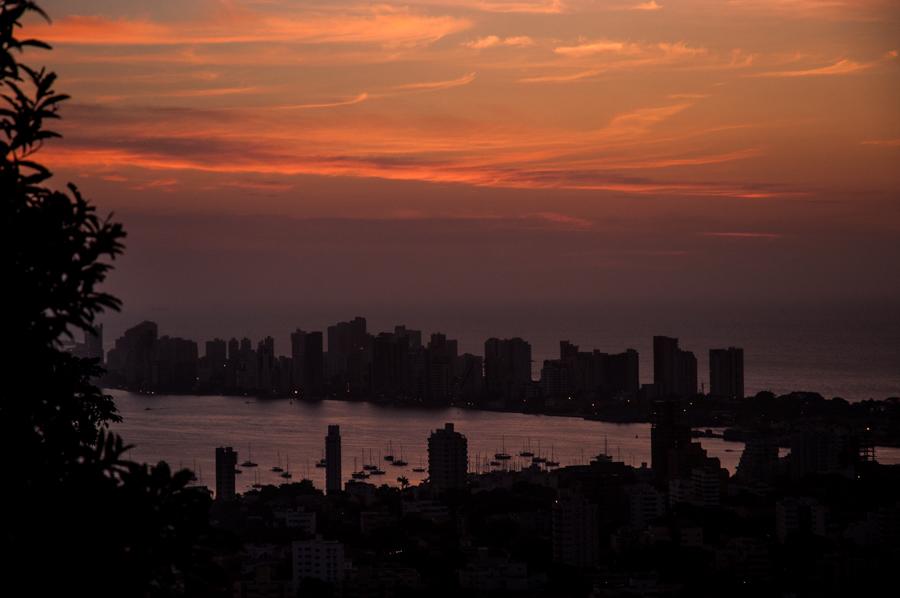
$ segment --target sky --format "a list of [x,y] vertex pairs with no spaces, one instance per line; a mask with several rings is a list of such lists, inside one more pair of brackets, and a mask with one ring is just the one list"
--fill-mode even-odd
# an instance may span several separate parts
[[473,312],[616,309],[721,311],[736,306],[804,313],[821,304],[876,312],[897,321],[889,306],[900,304],[900,6],[893,0],[492,0],[377,2],[270,0],[79,0],[43,0],[53,22],[28,21],[27,34],[53,43],[54,51],[27,55],[59,72],[58,90],[72,95],[57,126],[65,137],[42,150],[60,185],[73,180],[104,212],[113,211],[130,232],[125,253],[109,287],[124,299],[127,322],[149,317],[178,324],[202,336],[228,320],[228,334],[267,331],[274,313],[298,320],[376,312],[399,321],[409,312],[439,314],[462,307]]

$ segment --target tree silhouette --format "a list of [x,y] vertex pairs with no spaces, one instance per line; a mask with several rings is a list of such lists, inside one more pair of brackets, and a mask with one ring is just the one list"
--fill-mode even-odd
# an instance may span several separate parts
[[101,218],[73,184],[62,190],[49,187],[51,171],[35,159],[44,143],[60,135],[44,126],[57,117],[60,104],[68,97],[54,92],[55,73],[33,68],[20,61],[27,49],[51,49],[42,41],[18,38],[23,20],[28,14],[48,18],[34,1],[0,0],[0,201],[3,231],[3,328],[5,343],[0,411],[0,436],[8,520],[2,527],[4,583],[21,579],[31,585],[27,595],[45,595],[89,591],[91,595],[146,596],[198,593],[203,576],[196,549],[208,522],[209,494],[187,487],[191,472],[172,473],[164,462],[152,467],[123,459],[127,447],[107,427],[118,418],[113,400],[93,383],[103,371],[96,360],[77,358],[62,349],[62,342],[79,330],[89,330],[100,312],[120,309],[120,300],[98,289],[123,248],[124,229],[110,218]]

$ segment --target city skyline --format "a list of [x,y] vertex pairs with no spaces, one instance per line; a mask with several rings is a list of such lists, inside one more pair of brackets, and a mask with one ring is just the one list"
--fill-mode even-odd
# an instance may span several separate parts
[[709,348],[708,377],[698,382],[698,362],[693,352],[680,349],[677,338],[653,336],[652,379],[640,380],[640,353],[629,347],[616,354],[593,349],[582,351],[567,339],[559,341],[557,358],[534,359],[531,343],[519,337],[485,339],[481,355],[458,351],[458,342],[439,331],[428,335],[400,324],[387,332],[368,332],[366,318],[358,317],[328,326],[326,332],[294,330],[288,352],[276,350],[275,340],[270,335],[255,343],[248,337],[200,341],[159,334],[156,322],[145,321],[130,328],[107,351],[103,352],[103,326],[85,334],[85,342],[72,345],[73,353],[100,360],[107,367],[106,384],[141,391],[208,392],[235,392],[308,398],[352,396],[389,400],[407,397],[433,404],[460,401],[465,404],[492,397],[508,404],[543,397],[557,397],[588,392],[607,398],[644,398],[687,397],[700,394],[732,399],[744,398],[744,354],[742,348]]

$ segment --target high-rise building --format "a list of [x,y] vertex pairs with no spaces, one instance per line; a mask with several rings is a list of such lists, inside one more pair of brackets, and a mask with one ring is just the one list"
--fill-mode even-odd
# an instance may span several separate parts
[[428,440],[428,466],[430,483],[435,489],[442,490],[458,488],[464,488],[466,484],[468,467],[467,438],[454,430],[454,424],[446,423],[443,429],[434,430]]
[[162,336],[155,343],[151,385],[153,390],[167,392],[192,392],[196,387],[198,367],[198,347],[195,341],[176,337]]
[[725,349],[710,349],[709,357],[710,395],[716,397],[735,399],[744,398],[744,370],[743,349],[732,347]]
[[604,371],[604,389],[609,396],[619,396],[636,397],[640,389],[639,376],[639,353],[633,349],[628,349],[622,353],[606,355]]
[[519,404],[524,400],[528,387],[532,384],[531,367],[531,345],[527,342],[520,338],[504,339],[490,338],[485,343],[484,367],[485,375],[485,387],[488,394],[495,399],[499,399],[508,405]]
[[694,396],[697,391],[697,365],[696,358],[692,352],[681,350],[678,343],[678,339],[662,336],[654,336],[653,340],[654,356],[654,384],[660,397],[665,398]]
[[552,545],[554,562],[581,568],[593,567],[597,564],[599,552],[598,506],[579,494],[571,492],[563,492],[553,505],[552,512]]
[[258,378],[259,390],[267,394],[271,393],[276,394],[277,390],[275,382],[275,371],[276,361],[274,344],[274,340],[270,335],[259,342],[257,350],[258,368]]
[[340,492],[342,488],[341,458],[341,441],[339,425],[329,425],[327,435],[325,439],[326,479],[326,493]]
[[321,397],[324,392],[324,365],[323,336],[321,332],[308,332],[298,329],[291,336],[291,360],[292,366],[291,370],[292,386],[296,394],[306,397]]
[[429,342],[426,355],[427,371],[427,391],[426,396],[430,404],[445,404],[453,398],[454,390],[454,366],[457,355],[457,341],[448,339],[443,333],[433,333]]
[[230,447],[218,447],[215,452],[216,462],[216,500],[225,501],[234,499],[236,495],[235,482],[235,471],[238,459],[238,454]]
[[326,362],[329,382],[333,391],[339,394],[362,395],[370,391],[370,373],[372,353],[372,338],[367,332],[367,324],[365,318],[357,317],[348,322],[340,322],[327,328],[328,348]]
[[377,398],[394,399],[404,394],[404,376],[406,369],[409,350],[409,338],[392,333],[384,332],[379,334],[373,339],[372,348],[372,385],[373,395]]
[[150,390],[153,383],[152,379],[158,330],[156,323],[149,321],[145,321],[127,330],[117,341],[107,356],[107,367],[111,377],[131,389],[138,390]]
[[[293,595],[300,595],[304,581],[312,579],[331,584],[337,589],[342,585],[344,578],[344,545],[336,540],[325,540],[319,537],[313,539],[301,540],[292,542]],[[340,595],[340,591],[335,591],[334,594]]]
[[455,364],[455,374],[458,396],[464,401],[471,403],[479,401],[483,394],[484,389],[483,366],[483,358],[469,353],[464,353],[457,358]]
[[690,446],[692,440],[690,427],[679,420],[679,403],[671,401],[658,401],[654,406],[653,421],[651,431],[651,466],[658,482],[663,485],[671,479],[678,476],[687,474],[683,456],[690,450]]
[[200,361],[198,375],[201,386],[208,388],[221,389],[225,386],[228,361],[227,352],[227,344],[225,340],[216,338],[205,343],[205,352],[204,356]]

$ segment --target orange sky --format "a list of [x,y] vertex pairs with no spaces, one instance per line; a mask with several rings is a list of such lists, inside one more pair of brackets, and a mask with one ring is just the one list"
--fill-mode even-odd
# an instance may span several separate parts
[[[613,281],[636,293],[648,290],[617,271],[662,272],[673,293],[705,280],[698,270],[720,277],[738,294],[775,280],[779,284],[844,297],[848,277],[868,296],[900,296],[900,285],[886,273],[900,256],[900,36],[900,9],[894,0],[493,0],[378,2],[267,0],[132,1],[124,0],[43,1],[54,24],[31,23],[28,33],[55,45],[42,59],[61,74],[59,89],[73,96],[60,123],[66,138],[45,149],[45,159],[104,206],[128,216],[136,250],[152,254],[173,241],[145,222],[143,215],[190,217],[199,238],[215,239],[229,217],[319,219],[337,236],[345,235],[341,220],[372,222],[371,232],[389,224],[398,240],[412,227],[435,226],[435,239],[468,226],[465,240],[430,249],[438,262],[454,258],[464,241],[474,260],[494,248],[498,227],[535,240],[544,235],[575,235],[579,240],[524,242],[521,256],[532,268],[490,259],[455,279],[465,288],[495,287],[493,297],[515,297],[529,292],[527,281],[549,276],[553,285],[573,285],[586,297],[606,295]],[[176,284],[150,259],[141,271],[121,287],[126,297],[153,294],[140,284]],[[305,260],[323,255],[322,246],[285,246]],[[387,273],[403,269],[394,258],[365,267]],[[319,275],[337,267],[353,278],[352,258],[349,263],[324,262]],[[423,240],[410,238],[397,255],[419,250]],[[383,233],[359,245],[371,252]],[[422,279],[424,267],[398,274]],[[236,241],[227,251],[247,249]],[[775,278],[765,268],[777,262]]]

